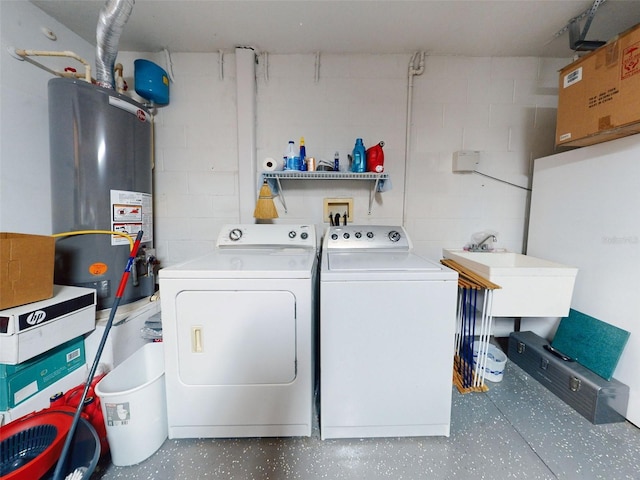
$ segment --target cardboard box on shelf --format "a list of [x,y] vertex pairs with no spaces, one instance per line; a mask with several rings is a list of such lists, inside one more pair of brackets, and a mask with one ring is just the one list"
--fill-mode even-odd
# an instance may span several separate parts
[[640,132],[640,23],[614,38],[601,47],[560,70],[556,134],[556,146],[585,146],[611,140]]
[[0,232],[0,310],[50,298],[53,296],[54,261],[55,249],[54,238],[50,236]]

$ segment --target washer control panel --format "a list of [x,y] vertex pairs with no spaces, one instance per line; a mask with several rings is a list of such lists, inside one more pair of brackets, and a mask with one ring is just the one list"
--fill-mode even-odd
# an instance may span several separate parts
[[411,244],[407,234],[404,228],[400,226],[360,225],[351,225],[347,226],[337,226],[329,227],[325,234],[324,243],[325,248],[330,249],[378,249],[411,250]]
[[250,248],[285,248],[289,247],[308,248],[316,248],[316,242],[315,227],[311,225],[251,224],[241,224],[237,225],[227,225],[223,226],[218,237],[216,245],[217,248],[235,247]]

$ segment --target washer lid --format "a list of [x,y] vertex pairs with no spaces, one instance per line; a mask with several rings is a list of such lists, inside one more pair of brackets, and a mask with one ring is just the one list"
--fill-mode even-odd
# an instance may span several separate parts
[[365,252],[361,253],[357,252],[351,252],[347,253],[328,253],[328,271],[352,271],[356,272],[377,271],[443,271],[444,267],[429,260],[408,252],[387,252],[381,253]]
[[331,253],[323,255],[321,282],[336,281],[360,282],[379,281],[457,281],[458,273],[438,263],[409,252],[355,252],[350,252]]

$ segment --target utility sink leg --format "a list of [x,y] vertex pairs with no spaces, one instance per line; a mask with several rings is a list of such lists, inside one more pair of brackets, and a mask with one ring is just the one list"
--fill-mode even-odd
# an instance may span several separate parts
[[520,317],[515,317],[514,320],[514,332],[520,332],[521,330],[521,322],[522,318]]

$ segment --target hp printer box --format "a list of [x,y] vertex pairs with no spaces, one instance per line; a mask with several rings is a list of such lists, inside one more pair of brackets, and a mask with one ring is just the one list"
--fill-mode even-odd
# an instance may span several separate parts
[[95,329],[96,319],[96,289],[62,285],[55,285],[53,298],[8,309],[0,310],[0,363],[11,364],[18,364],[30,359],[77,337]]

